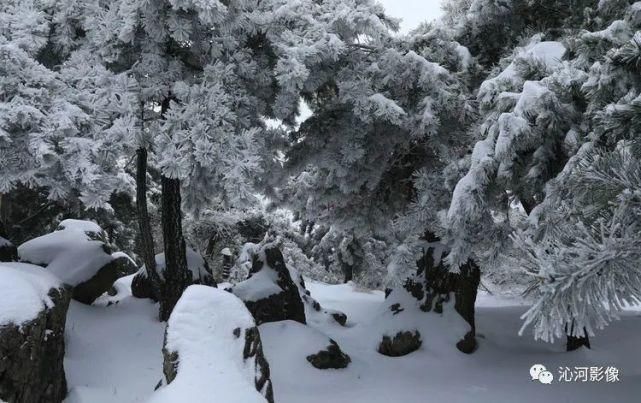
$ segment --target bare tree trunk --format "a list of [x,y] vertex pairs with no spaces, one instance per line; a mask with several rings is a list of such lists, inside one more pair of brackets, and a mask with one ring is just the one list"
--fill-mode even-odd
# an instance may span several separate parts
[[455,309],[472,328],[457,344],[459,351],[469,354],[475,351],[477,347],[475,328],[475,305],[478,289],[480,282],[480,268],[470,259],[465,265],[460,268],[460,272],[457,276],[455,290]]
[[146,147],[141,147],[137,149],[136,196],[136,203],[138,218],[140,241],[140,249],[146,269],[149,280],[152,286],[151,289],[153,296],[156,300],[160,300],[161,290],[161,282],[158,274],[156,270],[154,243],[147,203],[147,159],[148,153]]
[[168,319],[173,309],[184,290],[190,284],[186,255],[186,246],[182,231],[182,219],[180,185],[180,179],[167,178],[164,174],[161,178],[162,188],[162,222],[163,238],[166,266],[164,273],[163,295],[160,301],[160,318],[163,322]]
[[347,282],[353,281],[353,266],[347,263],[342,262],[344,263],[341,263],[341,267],[344,277],[344,283],[349,283]]

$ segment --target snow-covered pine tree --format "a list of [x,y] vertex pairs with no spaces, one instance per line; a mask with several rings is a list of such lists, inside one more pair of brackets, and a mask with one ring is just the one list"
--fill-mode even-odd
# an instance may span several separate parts
[[[465,93],[459,78],[437,63],[427,60],[421,53],[432,59],[435,49],[428,50],[418,39],[413,43],[405,39],[393,37],[386,27],[382,25],[376,35],[352,37],[345,52],[339,54],[339,69],[329,70],[323,64],[311,71],[303,93],[314,114],[292,134],[294,139],[286,157],[285,168],[289,181],[278,196],[289,204],[305,220],[334,227],[328,235],[338,239],[327,245],[337,251],[360,250],[373,238],[386,242],[388,249],[396,240],[390,224],[394,216],[403,210],[414,197],[413,176],[415,171],[423,167],[436,171],[447,164],[448,154],[456,155],[456,138],[468,112]],[[453,42],[445,44],[434,40],[434,47],[447,47],[439,52],[448,54],[449,59],[443,61],[461,70],[465,69],[466,61]],[[381,11],[370,3],[369,13],[376,15]],[[428,42],[434,39],[423,37],[423,41]]]
[[[454,41],[447,29],[425,26],[408,37],[394,37],[386,29],[377,37],[354,38],[354,50],[341,56],[340,70],[311,72],[319,76],[306,85],[305,97],[314,114],[293,134],[292,146],[286,153],[285,171],[289,182],[279,196],[306,221],[333,226],[317,247],[324,247],[326,255],[332,256],[330,264],[343,267],[348,280],[352,271],[369,272],[379,283],[387,265],[389,285],[403,283],[397,278],[417,270],[415,262],[427,251],[426,233],[442,233],[437,212],[448,205],[450,198],[445,171],[449,173],[457,169],[446,169],[452,160],[457,160],[465,153],[469,139],[466,130],[474,115],[468,90],[478,73],[477,65],[467,49]],[[470,264],[469,273],[459,275],[478,283],[477,269]],[[456,306],[472,323],[473,297],[470,309]],[[419,281],[422,287],[427,281],[425,269]],[[459,301],[468,299],[461,294]],[[375,252],[382,247],[383,253]]]
[[594,20],[604,29],[581,33],[577,39],[576,64],[587,66],[587,78],[581,89],[586,99],[584,135],[579,137],[576,154],[568,161],[561,173],[548,184],[545,198],[532,214],[530,230],[516,236],[517,245],[528,251],[520,262],[535,280],[532,290],[536,302],[524,316],[524,328],[532,324],[535,337],[550,340],[567,335],[567,349],[572,350],[584,345],[589,346],[588,336],[609,323],[627,303],[638,303],[641,296],[639,265],[641,257],[639,253],[639,191],[640,165],[638,100],[641,84],[637,74],[641,59],[638,30],[641,25],[641,3],[636,3],[628,7],[613,8],[605,1],[594,13]]
[[[137,139],[139,183],[145,178],[146,149],[153,147],[156,162],[161,171],[163,240],[167,266],[162,292],[160,317],[165,320],[187,284],[185,242],[182,232],[183,198],[187,210],[197,212],[206,203],[218,200],[234,203],[250,198],[250,175],[260,172],[256,156],[257,136],[262,128],[261,115],[270,113],[267,100],[272,97],[274,59],[272,49],[262,24],[269,25],[270,4],[259,4],[250,0],[226,4],[212,0],[203,2],[191,1],[122,1],[87,6],[87,35],[91,38],[94,49],[114,71],[126,71],[135,76],[141,86],[137,96],[142,109],[144,126]],[[144,213],[144,184],[139,189],[139,211]],[[152,241],[146,240],[146,255],[153,254]],[[142,233],[149,233],[146,223],[141,223]],[[144,138],[143,133],[151,134],[151,138]]]
[[619,0],[600,2],[596,0],[445,0],[443,6],[445,14],[441,22],[446,26],[452,28],[452,33],[457,41],[469,48],[478,60],[480,64],[486,68],[491,68],[498,63],[501,58],[508,56],[522,38],[530,36],[534,33],[558,34],[564,29],[581,26],[585,21],[586,14],[600,3],[623,3]]
[[61,32],[74,32],[75,26],[57,14],[59,4],[30,1],[5,1],[0,8],[0,71],[3,78],[0,84],[0,159],[1,168],[0,193],[12,191],[18,184],[46,189],[51,200],[80,200],[85,208],[101,208],[110,209],[109,200],[115,190],[125,191],[131,188],[131,181],[124,172],[120,163],[122,144],[116,137],[129,129],[128,114],[132,107],[127,93],[134,84],[124,75],[110,74],[105,69],[94,68],[91,57],[80,50],[79,42],[62,36]]
[[[593,217],[587,221],[575,217],[584,215],[585,200],[578,201],[582,192],[573,195],[574,183],[582,183],[579,165],[593,166],[588,157],[592,151],[610,153],[621,140],[630,138],[629,124],[633,101],[638,90],[638,78],[628,69],[636,63],[634,33],[640,23],[638,6],[615,5],[611,2],[594,2],[579,16],[541,21],[541,32],[529,37],[494,69],[493,77],[483,82],[478,91],[480,122],[476,130],[478,138],[469,162],[469,170],[457,184],[453,194],[453,200],[445,218],[448,239],[453,247],[448,259],[455,268],[472,257],[481,263],[484,270],[491,270],[500,249],[513,246],[509,237],[518,222],[528,229],[517,237],[517,251],[525,246],[529,253],[523,259],[530,272],[555,273],[549,266],[555,258],[561,261],[558,276],[568,282],[552,280],[555,276],[542,276],[539,301],[527,316],[527,323],[535,323],[536,336],[548,338],[567,332],[569,349],[588,342],[587,336],[597,323],[603,324],[603,311],[587,313],[583,282],[570,275],[579,259],[570,265],[570,256],[589,255],[587,250],[606,243],[608,237],[621,235],[615,231],[627,226],[622,223],[610,228],[608,219],[597,225]],[[530,220],[512,220],[510,216],[516,214],[521,207]],[[591,246],[580,245],[591,231]],[[561,303],[559,298],[578,298]],[[635,279],[630,284],[634,290]]]
[[[573,2],[573,6],[585,11],[582,18],[562,12],[552,13],[549,18],[542,18],[537,26],[543,31],[522,39],[522,44],[512,51],[508,45],[502,53],[508,52],[512,55],[504,58],[479,87],[478,94],[480,121],[475,129],[476,143],[473,153],[466,162],[471,167],[456,186],[452,203],[445,219],[454,248],[448,259],[456,266],[466,261],[475,247],[487,258],[491,258],[510,232],[509,217],[511,201],[518,201],[527,214],[543,200],[546,182],[562,170],[565,163],[574,152],[584,130],[582,115],[586,106],[581,87],[587,78],[585,62],[570,62],[563,59],[575,59],[576,38],[582,28],[590,23],[594,10],[582,8],[590,3]],[[468,18],[454,30],[454,35],[471,40],[475,35],[465,35],[478,27],[474,20],[481,20],[485,8],[479,6],[483,0],[465,6],[465,2],[450,3],[457,11],[449,17],[464,15]],[[502,2],[504,17],[515,21],[523,17],[522,7],[532,7],[534,11],[563,9],[567,2],[559,1],[543,6],[537,2]],[[478,47],[489,42],[501,42],[478,38]],[[516,37],[528,34],[524,27],[516,32]],[[500,25],[491,18],[484,18],[483,22]],[[503,33],[508,39],[514,37],[513,32]],[[497,235],[488,237],[488,232]]]
[[310,72],[337,62],[340,53],[360,48],[359,37],[363,35],[375,36],[385,23],[374,13],[363,13],[370,3],[329,1],[321,2],[243,1],[237,2],[170,0],[158,2],[124,1],[86,5],[86,34],[95,51],[114,72],[125,71],[135,76],[141,88],[139,95],[149,133],[153,135],[154,156],[162,172],[163,196],[163,232],[168,271],[166,291],[168,301],[160,316],[165,318],[186,284],[181,276],[185,269],[184,242],[181,226],[182,191],[186,208],[196,213],[207,203],[220,202],[237,206],[252,198],[252,185],[263,167],[264,142],[269,143],[271,134],[265,128],[263,118],[277,118],[287,123],[293,122],[298,110],[298,101],[305,84],[318,75]]

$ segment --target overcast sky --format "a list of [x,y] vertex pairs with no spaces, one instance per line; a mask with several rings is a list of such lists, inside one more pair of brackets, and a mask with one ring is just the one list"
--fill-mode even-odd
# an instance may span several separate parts
[[440,6],[441,0],[377,0],[384,5],[389,15],[398,18],[402,18],[401,31],[406,32],[416,27],[423,21],[430,21],[439,17],[442,13]]

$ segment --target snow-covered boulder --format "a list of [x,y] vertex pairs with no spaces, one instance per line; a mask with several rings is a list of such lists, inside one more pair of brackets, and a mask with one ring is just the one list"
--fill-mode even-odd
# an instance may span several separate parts
[[276,351],[276,349],[271,349],[273,343],[277,343],[287,346],[287,354],[291,354],[291,357],[272,357],[277,360],[282,359],[290,363],[298,361],[299,363],[305,360],[314,367],[318,369],[339,369],[347,367],[351,361],[350,357],[341,350],[336,342],[319,331],[309,326],[293,321],[288,320],[279,322],[266,323],[258,326],[266,347],[266,351]]
[[18,254],[21,261],[43,266],[66,284],[73,288],[73,298],[83,303],[90,304],[101,295],[109,290],[116,279],[135,271],[136,265],[126,254],[119,252],[113,253],[101,228],[93,222],[78,220],[63,220],[56,231],[28,241],[18,247]]
[[66,382],[63,364],[65,350],[64,341],[64,330],[69,300],[69,293],[58,279],[42,267],[21,263],[0,263],[0,400],[12,403],[50,402],[54,403],[61,402],[66,394]]
[[286,320],[292,320],[302,323],[306,323],[305,308],[297,285],[292,279],[290,272],[286,266],[281,252],[275,244],[269,243],[264,245],[253,254],[251,271],[248,279],[237,284],[232,288],[232,292],[242,300],[254,317],[257,324]]
[[[216,284],[211,271],[203,257],[195,250],[188,248],[186,250],[188,268],[191,273],[191,283],[212,286]],[[144,265],[135,275],[132,282],[132,296],[139,298],[147,298],[156,299],[152,289],[152,285],[148,275],[147,269]],[[163,281],[166,267],[165,253],[155,255],[156,271],[160,280]]]
[[264,356],[259,332],[251,315],[241,300],[230,293],[216,288],[199,285],[192,285],[185,290],[168,320],[163,351],[164,359],[164,370],[166,385],[160,387],[151,397],[150,403],[175,403],[187,400],[193,403],[208,403],[214,401],[229,403],[273,403],[273,394],[268,363]]
[[[231,288],[233,292],[248,304],[249,310],[253,312],[258,323],[290,319],[305,323],[310,322],[320,325],[330,322],[345,326],[348,318],[343,312],[325,308],[314,298],[306,287],[303,277],[294,267],[287,267],[283,256],[275,243],[265,245],[250,243],[246,243],[241,250],[238,265],[242,267],[248,266],[249,279],[238,284]],[[278,312],[278,307],[282,302],[290,310]],[[298,299],[302,302],[304,315],[300,315]],[[291,286],[292,281],[296,287],[298,296],[297,298]],[[263,301],[262,305],[258,304],[257,300]],[[291,303],[285,303],[288,297]]]
[[18,259],[17,249],[15,245],[8,240],[0,236],[0,262],[6,262],[17,261]]

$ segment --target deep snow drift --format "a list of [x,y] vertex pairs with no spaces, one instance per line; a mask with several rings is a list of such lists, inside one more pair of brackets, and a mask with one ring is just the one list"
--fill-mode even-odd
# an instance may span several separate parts
[[[551,344],[534,341],[529,335],[517,336],[525,306],[518,306],[511,300],[481,293],[478,302],[477,330],[480,345],[478,351],[469,356],[458,352],[454,347],[444,347],[430,341],[431,336],[438,335],[439,329],[423,334],[424,346],[406,357],[390,358],[378,354],[371,343],[378,337],[371,329],[384,297],[382,292],[358,290],[351,285],[327,285],[307,280],[307,287],[324,307],[338,309],[346,313],[349,319],[346,328],[330,323],[314,323],[317,329],[302,329],[298,326],[271,324],[260,327],[264,350],[271,369],[275,401],[279,403],[311,403],[342,402],[387,403],[391,402],[420,403],[441,402],[448,403],[581,402],[638,402],[641,390],[641,344],[636,336],[641,334],[641,312],[632,310],[592,339],[593,349],[565,353],[563,343]],[[162,342],[164,326],[156,321],[157,307],[146,300],[138,300],[126,295],[129,277],[118,281],[119,296],[110,299],[119,303],[106,306],[84,306],[72,301],[67,328],[67,357],[65,363],[70,390],[69,403],[140,402],[149,400],[155,386],[162,377]],[[352,362],[347,368],[339,370],[317,370],[305,360],[311,349],[300,336],[322,333],[336,340],[343,351],[351,356]],[[567,366],[615,366],[620,370],[618,383],[594,382],[557,383],[558,368]],[[550,386],[531,381],[528,369],[534,364],[543,364],[554,374],[555,380]],[[107,299],[100,299],[96,304],[106,304]]]

